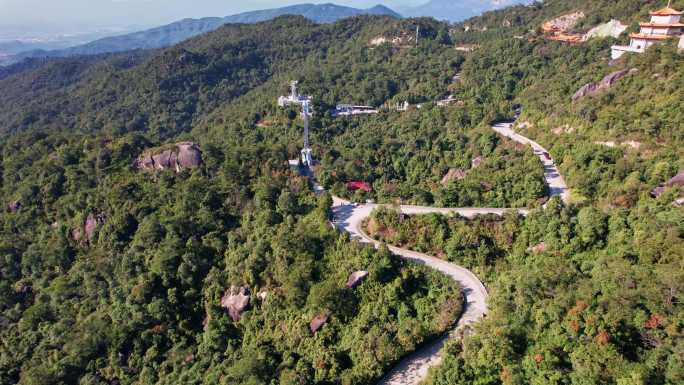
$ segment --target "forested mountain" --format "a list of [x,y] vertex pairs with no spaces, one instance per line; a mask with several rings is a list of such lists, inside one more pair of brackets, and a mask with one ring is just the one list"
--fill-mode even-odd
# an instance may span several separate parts
[[[614,17],[631,24],[665,4],[656,1],[552,0],[490,13],[454,26],[429,19],[402,20],[381,16],[359,16],[324,25],[290,16],[252,25],[227,25],[169,48],[107,55],[29,61],[0,71],[0,201],[5,206],[0,215],[0,384],[367,384],[376,382],[401,357],[452,327],[461,313],[460,289],[450,280],[421,266],[402,262],[383,248],[362,247],[329,227],[331,195],[314,195],[310,183],[287,165],[300,151],[302,126],[298,108],[277,108],[276,100],[296,78],[301,92],[312,96],[311,140],[317,161],[316,176],[332,192],[355,200],[455,206],[527,207],[531,215],[494,218],[405,217],[390,210],[376,213],[368,232],[387,242],[410,247],[468,267],[482,279],[490,294],[489,315],[475,326],[475,334],[449,346],[443,365],[432,373],[432,384],[680,384],[684,379],[684,311],[680,298],[684,289],[684,211],[674,203],[683,192],[673,187],[655,199],[649,192],[684,168],[683,56],[671,42],[651,48],[644,54],[610,62],[610,46],[626,38],[599,38],[574,46],[546,40],[539,29],[544,21],[579,9],[587,15],[575,28],[578,33]],[[488,126],[494,121],[514,118],[518,105],[523,107],[515,128],[548,147],[572,190],[569,206],[553,199],[544,210],[543,170],[531,150],[496,135]],[[370,104],[382,110],[375,116],[335,118],[330,112],[337,103]],[[573,100],[576,90],[618,70],[628,74],[601,93]],[[372,191],[348,192],[348,181],[364,181]],[[346,287],[352,272],[369,272],[364,282]],[[445,108],[433,102],[450,95],[456,101]],[[404,113],[395,110],[404,100],[413,105]]]
[[223,19],[225,23],[255,23],[269,20],[286,15],[299,15],[317,23],[331,23],[344,18],[362,15],[380,15],[401,18],[399,14],[385,6],[379,5],[366,9],[361,9],[336,5],[329,2],[324,4],[303,4],[271,9],[245,12],[240,14],[229,16]]
[[52,57],[67,57],[119,52],[137,49],[153,49],[171,46],[182,41],[214,30],[225,24],[242,23],[258,23],[286,15],[296,15],[303,16],[316,23],[331,23],[344,18],[366,14],[371,15],[385,15],[400,18],[401,16],[387,7],[379,5],[368,9],[360,9],[327,3],[328,4],[303,4],[271,9],[247,12],[225,17],[210,17],[198,19],[186,19],[152,29],[130,33],[125,35],[108,37],[73,47],[50,51],[36,50],[20,53],[6,60],[16,62],[29,58]]

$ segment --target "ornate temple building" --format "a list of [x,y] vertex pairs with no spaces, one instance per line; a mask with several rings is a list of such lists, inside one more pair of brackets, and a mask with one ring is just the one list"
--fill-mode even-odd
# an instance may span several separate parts
[[650,12],[651,18],[650,22],[643,22],[639,24],[641,28],[639,33],[630,34],[631,40],[629,46],[612,46],[612,59],[617,59],[627,52],[642,53],[649,47],[663,41],[674,38],[680,38],[684,30],[684,24],[680,22],[681,18],[683,12],[671,8],[671,2],[668,6],[658,11]]

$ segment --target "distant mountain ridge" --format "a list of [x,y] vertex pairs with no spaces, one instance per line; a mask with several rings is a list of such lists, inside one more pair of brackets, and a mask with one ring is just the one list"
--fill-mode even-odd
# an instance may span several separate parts
[[387,7],[380,5],[367,9],[360,9],[328,3],[324,4],[302,4],[278,8],[246,12],[221,18],[217,17],[210,17],[198,19],[185,19],[166,25],[138,32],[104,38],[85,44],[63,49],[47,51],[43,50],[34,50],[21,53],[9,58],[8,62],[16,62],[27,58],[46,57],[64,57],[119,52],[137,49],[151,49],[167,47],[192,37],[215,30],[223,25],[237,23],[251,24],[269,20],[286,15],[299,15],[318,23],[332,23],[341,19],[365,14],[374,15],[384,15],[399,18],[403,17]]
[[223,23],[255,23],[269,20],[280,16],[289,15],[298,15],[303,16],[317,23],[331,23],[344,18],[356,16],[364,14],[377,15],[383,15],[401,18],[402,16],[394,11],[385,6],[380,5],[367,9],[360,9],[337,5],[330,3],[325,4],[302,4],[279,8],[246,12],[223,18]]
[[485,12],[510,6],[519,4],[530,3],[530,0],[432,0],[422,5],[402,10],[404,14],[408,17],[426,16],[435,18],[439,20],[447,20],[453,22],[462,21],[475,16],[478,16]]

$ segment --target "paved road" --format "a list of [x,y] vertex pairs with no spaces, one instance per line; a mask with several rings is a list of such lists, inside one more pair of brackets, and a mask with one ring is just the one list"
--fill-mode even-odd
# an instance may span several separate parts
[[505,122],[493,125],[492,129],[498,133],[511,139],[519,143],[530,145],[544,166],[544,171],[546,182],[549,187],[550,197],[556,196],[560,196],[564,203],[568,203],[570,196],[568,188],[563,178],[557,168],[554,161],[551,157],[547,158],[545,154],[549,154],[547,150],[536,142],[512,131],[514,122]]
[[[446,274],[460,284],[466,300],[464,311],[455,329],[447,335],[442,337],[406,358],[393,368],[381,381],[380,385],[398,385],[417,384],[426,378],[429,368],[439,364],[442,358],[441,351],[447,340],[469,332],[469,325],[480,320],[487,313],[487,290],[479,279],[470,271],[462,267],[431,256],[413,251],[392,246],[388,246],[392,253],[417,263],[425,265]],[[362,229],[362,223],[374,210],[382,205],[372,204],[356,205],[334,196],[333,201],[334,224],[341,231],[349,233],[352,238],[364,243],[369,243],[378,247],[380,243],[366,235]],[[493,214],[502,215],[508,210],[493,208],[438,208],[415,206],[398,206],[403,214],[420,214],[437,213],[442,214],[457,213],[470,219],[478,215]],[[524,210],[519,210],[524,215],[528,212]]]
[[[388,246],[393,253],[411,261],[428,266],[449,276],[459,284],[464,294],[466,302],[463,315],[452,332],[428,345],[423,347],[400,362],[381,380],[380,385],[413,385],[418,384],[425,379],[430,368],[439,364],[442,358],[441,351],[446,341],[470,332],[470,325],[482,319],[487,314],[487,290],[481,281],[470,271],[462,267],[428,255],[405,249]],[[357,205],[334,196],[333,201],[334,225],[341,231],[349,233],[351,238],[379,247],[379,242],[372,239],[363,232],[361,225],[364,219],[370,216],[373,210],[382,205],[368,204]],[[514,132],[512,128],[513,123],[500,123],[491,127],[497,132],[519,143],[530,145],[543,163],[545,178],[549,188],[550,196],[560,196],[563,201],[567,203],[569,198],[568,188],[550,156],[547,158],[548,151],[535,142]],[[455,213],[468,218],[489,214],[503,215],[506,211],[513,210],[527,216],[527,210],[517,209],[482,208],[439,208],[404,205],[399,207],[401,212],[409,215],[435,213],[444,214]],[[322,187],[315,182],[316,192],[324,191]]]

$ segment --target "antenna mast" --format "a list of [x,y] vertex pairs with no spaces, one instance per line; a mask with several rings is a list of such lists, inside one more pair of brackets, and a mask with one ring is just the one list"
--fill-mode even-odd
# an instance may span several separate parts
[[291,84],[291,100],[295,101],[298,100],[299,96],[297,91],[297,87],[298,81],[291,81],[290,86]]
[[313,166],[313,152],[310,147],[309,138],[309,115],[310,111],[309,104],[309,100],[302,100],[302,105],[304,124],[304,146],[301,152],[301,160],[302,164],[308,167]]
[[305,100],[302,104],[303,109],[304,129],[304,148],[306,149],[310,148],[309,137],[309,102]]

